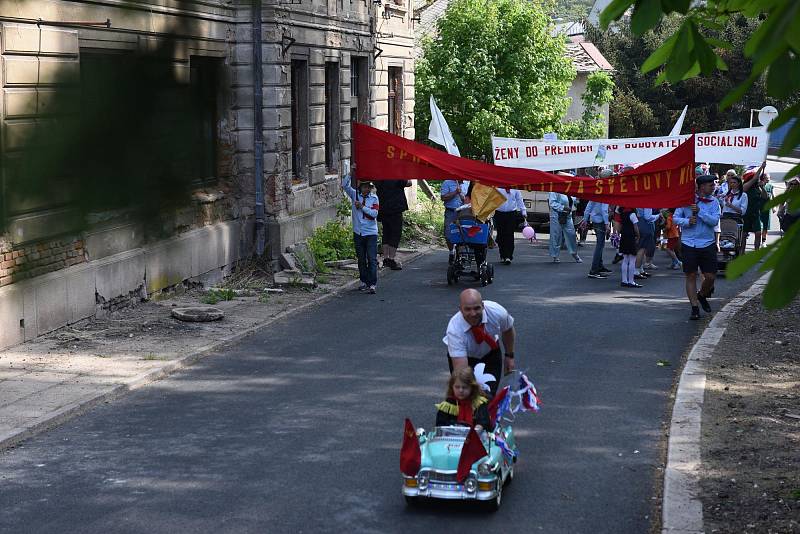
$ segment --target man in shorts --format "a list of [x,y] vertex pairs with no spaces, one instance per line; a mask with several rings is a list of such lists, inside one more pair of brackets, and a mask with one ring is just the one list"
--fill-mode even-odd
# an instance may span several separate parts
[[[673,215],[673,220],[681,229],[681,244],[686,292],[691,305],[690,320],[700,319],[699,307],[702,306],[706,314],[712,311],[708,299],[713,292],[717,266],[717,250],[715,241],[714,230],[720,220],[720,205],[713,196],[715,177],[710,175],[701,175],[696,178],[697,190],[695,201],[692,205],[678,208]],[[703,280],[699,292],[697,288],[697,274],[698,268],[703,275]]]

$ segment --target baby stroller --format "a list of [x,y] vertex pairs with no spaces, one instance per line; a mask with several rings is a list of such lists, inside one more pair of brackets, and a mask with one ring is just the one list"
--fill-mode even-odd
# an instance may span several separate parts
[[469,213],[458,214],[456,221],[450,224],[448,231],[449,242],[453,243],[455,252],[452,263],[448,266],[447,277],[447,284],[451,285],[457,282],[460,276],[474,276],[475,280],[479,280],[483,287],[493,282],[494,272],[493,265],[488,264],[486,260],[487,255],[486,251],[490,232],[488,224],[482,223]]
[[739,255],[741,251],[743,238],[743,222],[741,218],[730,214],[724,214],[720,221],[720,250],[718,253],[718,271],[725,272],[728,263]]

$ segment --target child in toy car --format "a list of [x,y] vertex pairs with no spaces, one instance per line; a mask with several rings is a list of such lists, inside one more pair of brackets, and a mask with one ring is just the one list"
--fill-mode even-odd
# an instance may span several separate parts
[[442,402],[437,404],[436,427],[457,425],[474,426],[478,432],[484,429],[491,431],[492,427],[487,407],[489,401],[483,394],[472,369],[468,366],[454,370],[449,379],[446,394],[446,399]]

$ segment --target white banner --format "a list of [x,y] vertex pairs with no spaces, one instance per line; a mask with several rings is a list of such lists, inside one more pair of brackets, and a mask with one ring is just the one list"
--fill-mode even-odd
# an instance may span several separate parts
[[[561,170],[608,165],[645,163],[669,152],[686,140],[689,135],[641,138],[577,140],[554,141],[492,137],[494,163],[499,166],[535,169],[544,171]],[[766,159],[769,136],[765,128],[747,128],[741,129],[697,134],[695,161],[702,162],[748,165],[759,164]]]

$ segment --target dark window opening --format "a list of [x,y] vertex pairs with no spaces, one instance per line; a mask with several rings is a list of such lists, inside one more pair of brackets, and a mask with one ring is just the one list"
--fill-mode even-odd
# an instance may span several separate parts
[[291,65],[291,113],[292,159],[293,173],[292,180],[294,184],[300,183],[308,179],[308,145],[309,141],[308,96],[308,63],[304,60],[292,60]]
[[192,175],[194,180],[205,182],[214,181],[217,175],[218,124],[219,116],[218,110],[220,70],[221,60],[214,58],[197,57],[193,56],[190,61],[190,88],[193,109],[192,113],[193,121],[192,129],[195,145],[198,150],[197,157],[192,162]]
[[398,135],[402,135],[403,94],[403,80],[402,69],[399,67],[389,67],[389,85],[388,108],[388,132]]
[[360,89],[359,86],[359,79],[360,73],[358,67],[359,63],[364,60],[362,58],[351,58],[350,81],[350,91],[351,97],[355,97],[359,96]]
[[335,62],[326,62],[325,69],[325,163],[327,172],[334,173],[338,171],[339,161],[340,106],[340,77],[339,64]]
[[125,55],[81,53],[81,135],[87,152],[82,159],[89,176],[112,175],[118,177],[128,174],[133,181],[146,180],[148,189],[161,180],[160,188],[178,191],[185,186],[213,183],[217,177],[218,127],[221,59],[191,56],[187,79],[176,75],[176,64],[166,59]]
[[369,123],[368,109],[369,87],[369,79],[367,58],[363,57],[353,57],[351,60],[351,107],[357,110],[351,119],[363,123]]

